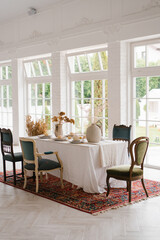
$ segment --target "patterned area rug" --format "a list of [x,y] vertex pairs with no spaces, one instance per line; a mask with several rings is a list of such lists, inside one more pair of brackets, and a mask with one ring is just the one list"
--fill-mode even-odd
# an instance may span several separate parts
[[[26,191],[37,195],[65,205],[90,214],[96,215],[100,213],[104,212],[110,209],[117,208],[128,204],[128,194],[125,188],[115,188],[111,189],[110,194],[108,198],[106,198],[106,193],[100,194],[96,194],[86,193],[81,189],[77,189],[76,186],[72,188],[72,184],[64,180],[64,189],[61,189],[60,184],[60,179],[52,175],[48,174],[48,180],[46,180],[44,175],[43,182],[40,182],[39,187],[39,193],[37,194],[35,192],[35,183],[32,178],[28,180]],[[147,199],[145,193],[143,189],[140,181],[136,181],[132,183],[132,203],[139,201],[143,199]],[[160,182],[153,181],[149,180],[145,180],[145,184],[149,195],[149,197],[155,196],[160,194]],[[16,188],[23,189],[23,179],[17,182]],[[14,187],[12,178],[8,178],[6,184],[10,185]],[[2,173],[0,173],[0,182],[4,182]]]

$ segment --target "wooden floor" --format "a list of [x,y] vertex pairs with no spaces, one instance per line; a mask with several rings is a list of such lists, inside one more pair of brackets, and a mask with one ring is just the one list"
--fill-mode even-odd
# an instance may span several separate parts
[[[37,196],[1,183],[0,184],[0,240],[26,240],[30,239],[39,240],[112,240],[160,240],[160,197],[149,198],[147,201],[142,201],[138,203],[112,210],[106,212],[97,216],[93,216],[76,210],[57,203]],[[160,180],[160,172],[157,170],[153,170],[145,169],[145,177],[151,179]]]

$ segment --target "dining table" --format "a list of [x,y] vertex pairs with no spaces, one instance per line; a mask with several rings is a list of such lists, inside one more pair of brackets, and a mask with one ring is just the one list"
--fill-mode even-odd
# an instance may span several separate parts
[[[101,141],[98,143],[90,143],[86,142],[75,144],[71,143],[74,141],[57,141],[54,139],[46,139],[36,138],[36,143],[38,150],[40,153],[48,151],[57,151],[63,163],[63,179],[77,186],[77,188],[82,188],[85,192],[92,193],[101,193],[106,192],[106,175],[107,177],[106,169],[113,166],[117,165],[128,164],[129,162],[127,149],[128,145],[125,141],[115,141],[109,140]],[[111,187],[125,187],[124,181],[118,181],[114,179],[111,179],[110,182]],[[59,170],[55,170],[50,173],[58,177],[60,176]],[[45,155],[52,160],[52,155]]]

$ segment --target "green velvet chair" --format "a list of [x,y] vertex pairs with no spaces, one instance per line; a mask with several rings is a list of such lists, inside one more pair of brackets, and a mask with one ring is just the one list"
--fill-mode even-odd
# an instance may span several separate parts
[[[38,192],[39,186],[39,173],[42,180],[42,173],[43,173],[55,170],[56,169],[60,169],[60,172],[61,186],[63,189],[63,165],[61,160],[58,154],[58,152],[50,152],[38,153],[37,151],[36,144],[35,140],[28,138],[20,138],[20,141],[23,155],[24,167],[24,177],[25,181],[24,182],[24,188],[26,188],[27,182],[27,171],[30,171],[35,173],[36,181],[36,192]],[[49,155],[52,154],[56,156],[57,161],[46,159],[45,156]]]
[[130,148],[131,161],[131,165],[123,165],[112,167],[108,169],[107,170],[107,196],[109,195],[110,189],[109,179],[112,178],[114,178],[118,180],[122,180],[126,181],[127,185],[127,190],[129,193],[129,202],[131,202],[131,182],[137,180],[141,179],[142,185],[146,194],[147,198],[148,196],[148,194],[144,184],[143,175],[143,165],[144,161],[147,151],[149,142],[149,138],[147,137],[141,137],[137,138],[131,143]]
[[[24,175],[23,170],[23,159],[22,152],[18,152],[14,153],[13,150],[13,139],[11,130],[9,129],[2,128],[1,130],[0,128],[1,142],[1,150],[3,158],[3,165],[4,181],[6,181],[6,178],[13,177],[14,177],[14,185],[16,185],[16,179],[20,177],[21,179]],[[7,175],[6,172],[6,161],[12,162],[13,164],[13,175]],[[22,172],[20,173],[16,173],[16,164],[17,162],[21,162],[22,170]],[[21,177],[20,176],[21,174]]]
[[112,131],[113,139],[114,140],[127,141],[128,143],[128,152],[129,154],[130,143],[131,126],[130,124],[130,126],[122,125],[117,125],[115,124],[113,128],[113,133]]

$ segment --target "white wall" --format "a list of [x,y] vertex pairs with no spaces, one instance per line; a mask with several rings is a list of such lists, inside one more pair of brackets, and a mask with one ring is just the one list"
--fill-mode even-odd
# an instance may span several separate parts
[[[14,59],[42,53],[55,52],[87,46],[107,43],[110,47],[110,55],[112,62],[109,67],[109,75],[112,80],[110,84],[110,103],[114,110],[110,109],[110,120],[109,127],[111,130],[113,123],[124,123],[128,124],[128,98],[127,94],[128,90],[127,81],[128,77],[127,69],[123,67],[128,60],[127,55],[123,41],[135,38],[149,37],[159,37],[160,15],[160,0],[88,0],[60,0],[52,8],[39,13],[35,15],[16,19],[13,21],[0,25],[0,60],[10,59]],[[62,81],[61,77],[64,78],[65,74],[62,74],[62,68],[60,67],[60,73],[56,75],[57,77],[55,86],[62,86]],[[59,105],[60,107],[64,101],[63,98]],[[116,102],[115,99],[115,93],[116,95]]]

